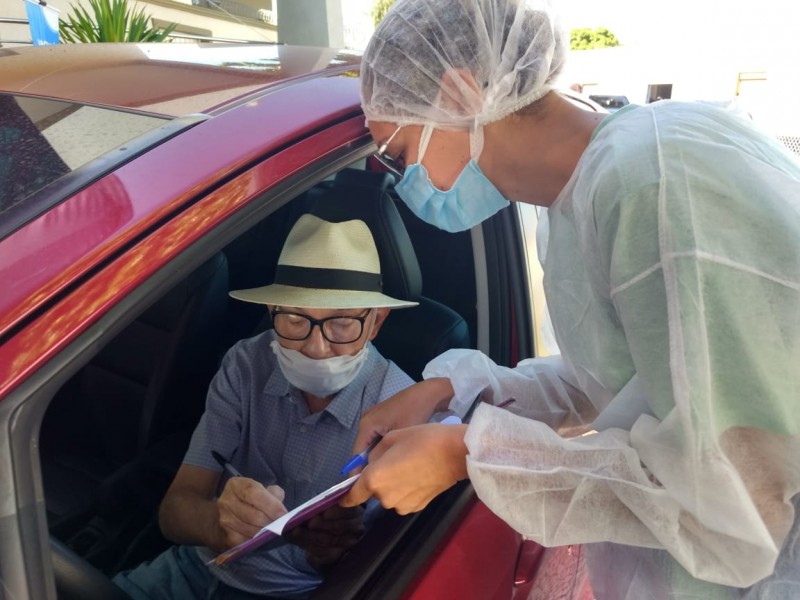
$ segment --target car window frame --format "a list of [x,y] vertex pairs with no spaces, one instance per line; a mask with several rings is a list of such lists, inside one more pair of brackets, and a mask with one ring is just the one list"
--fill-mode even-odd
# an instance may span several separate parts
[[529,310],[532,317],[532,331],[535,356],[548,356],[551,352],[545,342],[544,330],[545,322],[546,302],[543,281],[544,273],[537,246],[537,235],[540,219],[540,212],[547,209],[537,206],[519,203],[517,209],[524,247],[525,259],[525,266],[529,283]]
[[247,203],[149,276],[65,347],[15,388],[0,403],[0,472],[13,474],[5,479],[10,483],[0,507],[0,580],[9,592],[20,597],[55,598],[55,587],[38,447],[39,430],[45,411],[61,386],[139,315],[166,293],[174,284],[259,221],[311,187],[345,167],[370,155],[373,150],[371,139],[366,136],[298,171]]
[[534,356],[534,342],[530,295],[530,285],[523,233],[515,202],[482,223],[483,249],[486,273],[481,275],[488,297],[485,315],[479,314],[479,322],[488,323],[488,351],[483,350],[493,361],[502,366],[514,367],[521,360]]
[[[0,567],[0,582],[9,576],[5,564],[13,565],[24,580],[15,579],[15,585],[24,585],[25,594],[35,597],[56,597],[37,445],[39,426],[46,410],[58,389],[130,323],[171,288],[174,281],[192,271],[251,227],[308,189],[355,162],[370,155],[374,148],[370,138],[365,135],[341,150],[302,169],[245,204],[235,213],[213,227],[178,255],[170,259],[13,391],[0,405],[0,423],[9,424],[0,435],[0,447],[7,446],[10,452],[0,454],[0,463],[14,473],[13,491],[17,501],[7,530],[15,539],[0,541],[0,554],[5,558]],[[470,482],[463,482],[444,494],[422,513],[403,517],[390,542],[373,533],[374,546],[365,545],[357,564],[360,571],[357,581],[343,575],[329,579],[329,587],[337,581],[359,597],[374,599],[399,598],[419,573],[425,569],[427,558],[436,552],[462,514],[476,498]],[[473,251],[499,258],[508,244],[520,249],[517,238],[503,233],[518,231],[512,212],[505,212],[481,227],[481,237],[486,227],[497,248],[490,251],[473,243]],[[339,592],[323,585],[313,598],[340,598]],[[520,270],[510,266],[514,275],[503,279],[505,285],[519,280]],[[500,296],[498,307],[504,305],[509,296]],[[479,314],[479,323],[487,321],[489,316]],[[504,345],[511,342],[504,338],[493,343]],[[410,538],[405,535],[413,526],[415,532]],[[398,565],[387,571],[386,564]],[[397,527],[390,522],[383,527]],[[488,326],[496,331],[498,324]],[[216,189],[204,193],[211,195]]]

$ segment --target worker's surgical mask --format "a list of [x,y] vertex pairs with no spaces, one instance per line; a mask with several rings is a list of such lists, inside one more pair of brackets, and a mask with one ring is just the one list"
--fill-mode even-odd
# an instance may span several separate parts
[[493,215],[509,203],[480,169],[476,163],[482,147],[482,130],[470,133],[471,159],[461,172],[449,191],[438,190],[431,182],[426,169],[421,163],[433,129],[429,124],[423,128],[417,162],[407,167],[402,179],[395,187],[396,191],[413,212],[421,219],[445,231],[456,232],[468,230]]
[[274,353],[276,354],[281,371],[288,381],[297,388],[318,397],[328,397],[342,390],[356,378],[367,358],[369,349],[367,345],[354,355],[345,355],[322,359],[312,359],[297,351],[285,348],[275,339],[271,344]]

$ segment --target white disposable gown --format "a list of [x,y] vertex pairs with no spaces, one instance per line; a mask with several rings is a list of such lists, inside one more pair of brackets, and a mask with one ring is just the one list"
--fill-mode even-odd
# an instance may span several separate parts
[[469,476],[481,500],[523,535],[546,545],[585,544],[592,587],[598,600],[682,598],[800,599],[800,535],[796,513],[800,475],[800,163],[777,143],[757,132],[750,122],[715,107],[666,101],[616,112],[601,124],[565,188],[548,211],[550,224],[544,284],[561,357],[525,360],[514,369],[499,367],[477,351],[453,350],[430,362],[424,377],[448,376],[457,392],[450,408],[462,413],[479,390],[490,390],[494,403],[516,397],[508,410],[482,404],[474,414],[466,436]]

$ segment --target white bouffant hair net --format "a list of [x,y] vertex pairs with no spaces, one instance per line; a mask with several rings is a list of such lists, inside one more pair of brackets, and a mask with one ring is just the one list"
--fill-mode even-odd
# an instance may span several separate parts
[[362,106],[368,121],[387,121],[400,124],[432,125],[437,127],[472,128],[500,119],[538,100],[550,90],[563,64],[569,47],[567,37],[561,29],[546,0],[398,0],[378,26],[364,53],[361,74]]

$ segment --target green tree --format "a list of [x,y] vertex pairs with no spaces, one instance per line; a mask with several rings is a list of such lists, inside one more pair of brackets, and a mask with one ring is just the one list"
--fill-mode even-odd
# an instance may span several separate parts
[[69,43],[90,42],[164,42],[176,27],[174,23],[162,29],[151,26],[151,17],[145,14],[143,8],[136,9],[129,5],[127,0],[88,0],[92,12],[79,5],[73,5],[73,14],[66,19],[60,19],[59,30],[61,41]]
[[376,0],[374,4],[373,3],[372,14],[373,20],[376,27],[391,7],[394,4],[395,0]]
[[615,47],[620,45],[620,43],[614,34],[607,29],[601,27],[596,29],[586,28],[580,28],[571,30],[570,35],[570,46],[572,50],[584,50],[602,48]]

